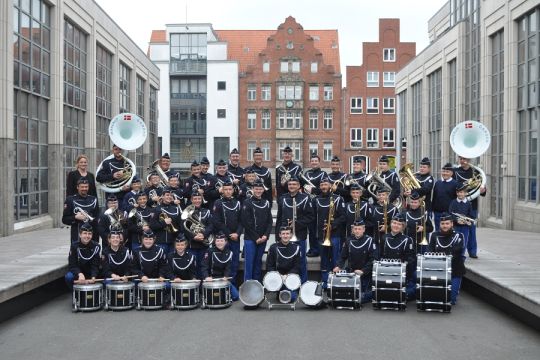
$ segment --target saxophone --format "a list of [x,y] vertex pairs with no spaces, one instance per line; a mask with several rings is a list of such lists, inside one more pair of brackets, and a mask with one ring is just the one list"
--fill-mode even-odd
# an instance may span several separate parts
[[326,227],[324,241],[322,245],[323,246],[330,247],[332,246],[331,241],[331,230],[332,226],[331,225],[333,221],[335,208],[334,210],[334,200],[330,194],[330,202],[329,209],[328,218],[326,222]]

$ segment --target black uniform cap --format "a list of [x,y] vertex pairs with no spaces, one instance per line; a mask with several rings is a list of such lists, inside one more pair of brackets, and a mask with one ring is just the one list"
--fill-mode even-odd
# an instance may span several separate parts
[[142,235],[143,238],[155,238],[155,235],[152,230],[146,230],[148,231],[144,231]]
[[426,165],[431,166],[431,163],[429,158],[428,157],[424,157],[421,161],[420,164],[422,165]]
[[85,177],[81,177],[77,182],[77,185],[82,184],[89,184],[89,180]]
[[195,167],[201,165],[195,160],[193,160],[192,164],[191,162],[191,167]]
[[360,218],[358,219],[355,221],[354,221],[352,225],[355,226],[361,226],[365,225],[365,223],[363,219]]
[[110,200],[111,202],[118,201],[117,197],[113,194],[109,194],[107,197],[107,201],[109,202]]
[[358,190],[363,191],[364,189],[363,187],[357,184],[353,184],[350,186],[350,190]]
[[255,174],[255,171],[251,168],[249,168],[245,170],[244,174]]
[[445,164],[442,168],[443,170],[447,170],[454,171],[454,168],[452,164],[448,162],[448,163]]
[[88,223],[83,223],[80,227],[79,231],[81,232],[84,231],[89,232],[93,232],[93,227]]
[[254,151],[254,154],[262,154],[263,152],[260,147],[256,147]]
[[138,176],[134,176],[132,181],[131,184],[137,183],[141,183],[141,178]]
[[380,193],[388,193],[390,192],[387,188],[383,187],[377,189],[377,194]]
[[217,163],[216,165],[221,166],[225,166],[228,164],[222,159],[220,159]]
[[202,158],[200,163],[203,164],[207,165],[210,164],[209,160],[206,156]]
[[169,159],[170,161],[170,155],[168,153],[164,153],[161,157],[163,159]]
[[176,238],[175,237],[175,242],[182,242],[187,241],[187,240],[183,232],[179,232]]
[[456,189],[456,192],[461,191],[467,191],[468,186],[466,185],[468,184],[462,183],[458,185]]
[[227,239],[226,235],[222,232],[217,232],[219,233],[215,234],[215,239]]
[[234,154],[239,154],[239,152],[235,147],[230,153],[231,155]]
[[339,162],[341,161],[339,157],[337,156],[333,156],[331,160],[331,162]]
[[299,178],[295,175],[292,175],[288,181],[289,182],[300,182]]
[[293,150],[289,147],[291,146],[286,146],[283,150],[284,153],[291,153],[292,151]]
[[454,219],[452,215],[446,212],[443,212],[440,217],[440,221],[446,221],[450,220],[453,221]]
[[420,196],[418,192],[415,191],[411,193],[410,198],[412,200],[419,200],[420,198]]
[[395,216],[391,219],[394,221],[397,221],[403,223],[405,222],[405,217],[401,214],[397,213],[399,214],[393,215]]
[[385,155],[384,155],[379,158],[379,162],[386,163],[390,162],[389,161],[388,157]]
[[264,187],[264,184],[262,180],[261,179],[257,179],[252,186],[255,187]]

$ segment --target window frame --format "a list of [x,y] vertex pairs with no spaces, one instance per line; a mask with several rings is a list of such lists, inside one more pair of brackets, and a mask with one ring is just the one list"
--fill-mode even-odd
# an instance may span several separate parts
[[[396,135],[395,128],[383,128],[383,142],[382,140],[383,147],[381,148],[386,149],[394,149],[396,145],[396,141],[395,136]],[[392,139],[386,140],[385,141],[385,137],[389,136],[391,134]],[[392,145],[386,145],[386,143],[392,143]]]
[[[366,135],[366,148],[369,149],[378,149],[379,147],[379,128],[367,128]],[[374,143],[375,146],[371,145],[370,147],[370,143]],[[373,137],[374,138],[376,139],[374,141]],[[377,136],[372,136],[375,135]]]
[[[361,97],[350,97],[350,114],[362,114],[363,112],[363,98]],[[353,101],[355,104],[355,106],[353,106]],[[360,106],[358,106],[358,101],[360,104]]]
[[[377,97],[367,97],[366,100],[366,114],[379,114],[379,98]],[[373,104],[375,101],[377,105],[373,106]],[[372,103],[371,105],[370,107],[370,102]]]
[[[379,71],[367,71],[366,74],[366,87],[379,87]],[[376,80],[372,79],[376,76]]]
[[[353,148],[362,148],[363,146],[363,128],[350,128],[350,147]],[[359,145],[355,145],[354,143],[359,143]],[[358,139],[358,134],[360,135]]]

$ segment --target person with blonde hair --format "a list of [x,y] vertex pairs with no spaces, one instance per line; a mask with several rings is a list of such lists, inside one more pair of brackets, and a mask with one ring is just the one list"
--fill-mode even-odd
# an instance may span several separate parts
[[88,165],[89,161],[87,156],[84,154],[82,154],[77,157],[75,164],[75,170],[68,173],[66,181],[66,196],[73,195],[77,194],[77,185],[78,181],[81,177],[85,177],[88,180],[89,188],[88,194],[97,197],[97,193],[94,174],[88,171]]

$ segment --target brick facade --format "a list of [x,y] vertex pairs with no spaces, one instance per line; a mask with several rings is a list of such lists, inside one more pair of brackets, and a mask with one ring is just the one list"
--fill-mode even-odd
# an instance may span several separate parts
[[[309,165],[310,143],[322,159],[321,167],[329,167],[330,163],[324,160],[325,144],[327,148],[326,155],[328,161],[333,155],[341,156],[342,118],[341,104],[342,98],[342,85],[339,61],[339,47],[337,30],[304,31],[301,25],[292,17],[288,17],[275,32],[257,31],[252,32],[246,31],[217,31],[221,40],[229,43],[229,59],[240,61],[239,103],[239,145],[242,156],[242,165],[251,164],[249,153],[257,146],[268,152],[264,165],[273,168],[280,162],[280,149],[287,145],[295,149],[295,160],[304,166]],[[265,46],[257,51],[256,46],[261,43],[261,35],[266,38]],[[310,124],[310,114],[313,119],[317,113],[317,128]],[[314,90],[314,86],[318,86],[318,91]],[[314,101],[316,91],[318,99]],[[328,92],[332,89],[331,98]],[[310,86],[312,95],[310,101]]]
[[[344,94],[345,129],[343,143],[343,155],[347,161],[354,155],[364,155],[370,159],[371,169],[382,154],[395,155],[397,142],[396,121],[397,103],[395,93],[395,74],[409,62],[416,55],[416,44],[409,42],[400,42],[400,19],[379,19],[379,42],[362,42],[362,66],[347,66],[347,85]],[[353,143],[351,135],[351,129],[361,129],[361,140]],[[368,110],[368,98],[378,98],[377,110]],[[368,131],[373,133],[378,131],[377,137],[368,142]],[[387,84],[385,84],[385,73],[394,74],[393,81],[389,81],[391,75],[386,75]],[[393,140],[385,135],[393,131]],[[385,110],[385,98],[388,105],[393,105],[393,110],[390,106]],[[368,80],[368,72],[377,74],[377,76],[372,75]],[[354,130],[355,135],[359,135],[359,130]],[[361,99],[360,105],[357,99]],[[375,131],[367,129],[379,129]]]

